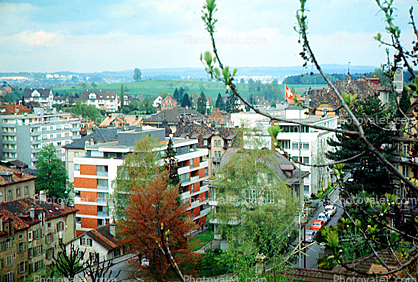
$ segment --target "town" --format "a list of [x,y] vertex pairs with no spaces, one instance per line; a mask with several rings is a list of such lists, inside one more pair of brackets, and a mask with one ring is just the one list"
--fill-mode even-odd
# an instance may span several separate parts
[[[371,68],[347,64],[341,73],[326,73],[318,61],[307,32],[306,1],[302,0],[296,14],[303,73],[261,67],[241,72],[223,64],[222,49],[225,40],[239,44],[269,44],[265,37],[217,36],[218,9],[216,0],[205,0],[200,20],[208,37],[183,36],[188,45],[206,44],[210,51],[200,50],[203,75],[194,69],[148,69],[133,68],[127,72],[24,72],[0,71],[0,281],[264,281],[417,281],[418,252],[417,248],[418,148],[418,81],[417,74],[418,40],[412,7],[409,11],[412,29],[416,38],[410,50],[402,45],[399,28],[393,25],[393,2],[376,0],[380,12],[384,15],[391,43],[378,35],[374,40],[396,52],[387,64]],[[103,44],[118,44],[117,38],[109,37]]]

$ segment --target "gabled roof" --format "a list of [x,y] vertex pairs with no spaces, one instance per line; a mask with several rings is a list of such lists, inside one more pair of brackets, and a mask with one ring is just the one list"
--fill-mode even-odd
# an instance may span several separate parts
[[80,99],[83,100],[92,100],[90,99],[89,99],[89,95],[92,93],[96,94],[96,99],[99,100],[113,100],[117,99],[118,95],[117,95],[116,91],[112,90],[105,90],[107,91],[101,90],[97,90],[91,91],[93,90],[88,90],[86,91],[82,91],[80,95]]
[[16,105],[11,104],[7,105],[4,105],[0,107],[5,109],[7,114],[13,114],[17,113],[18,114],[27,113],[31,113],[32,111],[23,105]]
[[[387,87],[382,85],[375,82],[375,79],[371,79],[363,77],[355,80],[351,80],[351,76],[348,74],[346,80],[340,80],[334,81],[335,87],[341,92],[357,94],[358,99],[364,99],[369,96],[378,96],[380,91],[386,91],[389,89]],[[321,104],[328,103],[335,109],[339,108],[342,105],[339,99],[335,95],[334,91],[328,88],[329,89],[318,89],[310,90],[309,94],[310,102],[309,106],[315,109]],[[341,113],[343,111],[338,111]]]
[[[293,163],[278,152],[269,150],[269,153],[263,156],[256,160],[257,163],[264,163],[275,172],[276,176],[280,179],[287,182],[289,184],[294,184],[299,182],[299,177],[302,179],[308,175],[309,175],[309,172],[299,170]],[[228,148],[222,156],[220,166],[222,167],[228,164],[237,154],[242,154],[244,158],[249,154],[248,150],[236,148]]]
[[45,219],[46,221],[64,216],[75,213],[79,210],[70,207],[66,207],[62,211],[59,204],[50,203],[30,198],[23,198],[16,200],[0,203],[0,214],[2,217],[3,222],[13,220],[14,230],[18,231],[26,229],[35,224],[39,223],[40,221],[36,216],[32,219],[30,216],[30,209],[34,208],[37,213],[43,211],[45,214]]
[[27,173],[24,173],[16,169],[9,168],[5,166],[1,165],[0,166],[0,186],[3,186],[25,181],[34,180],[36,179],[36,177]]
[[124,124],[126,123],[122,118],[118,117],[106,117],[104,121],[98,126],[101,127],[107,127],[111,125],[116,121],[121,123]]
[[26,98],[30,98],[32,94],[35,90],[40,93],[40,96],[44,98],[48,97],[50,95],[51,91],[49,88],[35,89],[31,88],[29,89],[25,89],[24,92],[23,96]]
[[118,139],[118,132],[117,128],[105,128],[96,131],[77,140],[76,140],[70,144],[65,145],[64,148],[71,149],[84,149],[86,141],[90,140],[92,137],[95,144],[97,143],[115,141]]
[[109,251],[123,246],[123,243],[118,240],[111,234],[110,233],[110,225],[108,224],[97,228],[98,229],[91,230],[84,233],[73,240],[74,241],[82,237],[87,236],[88,236],[93,240],[104,248]]
[[204,116],[198,112],[194,110],[186,108],[178,107],[176,108],[170,109],[157,113],[153,115],[147,119],[143,120],[143,125],[156,124],[162,124],[162,122],[165,118],[169,124],[177,124],[181,122],[190,121],[190,122],[197,121],[204,121]]
[[182,124],[177,126],[177,129],[174,135],[175,137],[179,137],[186,134],[193,139],[198,139],[197,148],[204,148],[208,146],[203,144],[203,140],[211,138],[215,134],[219,134],[223,139],[228,140],[235,140],[236,135],[235,134],[235,128],[226,128],[222,127],[220,128],[210,127],[206,125],[202,124]]
[[141,124],[143,119],[143,117],[139,117],[138,115],[134,115],[132,116],[125,116],[125,118],[124,118],[126,122],[127,123],[131,126],[136,126]]

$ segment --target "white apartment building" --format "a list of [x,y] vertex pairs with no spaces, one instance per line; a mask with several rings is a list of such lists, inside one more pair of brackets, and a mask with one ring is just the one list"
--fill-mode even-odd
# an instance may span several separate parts
[[116,91],[110,90],[106,91],[98,90],[89,90],[85,91],[82,91],[80,95],[80,100],[85,101],[86,104],[90,105],[94,105],[97,109],[106,111],[113,112],[117,111],[119,106],[120,106],[119,101],[119,96]]
[[52,108],[53,104],[53,94],[52,90],[48,88],[44,88],[36,89],[31,88],[29,89],[25,89],[23,95],[25,102],[37,102],[41,106],[48,109]]
[[[128,154],[134,151],[135,142],[147,134],[157,138],[162,144],[167,144],[168,138],[164,137],[165,129],[139,130],[127,131],[118,133],[118,141],[109,142],[90,145],[86,145],[85,150],[87,151],[85,157],[74,157],[74,170],[75,208],[79,210],[77,214],[77,223],[76,227],[78,236],[85,232],[96,228],[111,222],[111,215],[110,211],[112,208],[108,203],[109,195],[113,194],[115,187],[115,180],[117,176],[117,168],[123,164],[123,158]],[[208,150],[195,148],[199,140],[193,139],[173,138],[173,145],[177,152],[176,159],[177,157],[179,167],[178,172],[181,180],[182,196],[183,201],[190,203],[189,211],[194,220],[202,226],[205,222],[206,216],[208,212],[209,188],[206,182],[208,175],[208,161],[203,161],[203,157],[208,154]],[[167,147],[160,147],[159,150],[164,151]]]
[[37,155],[43,147],[49,144],[53,144],[57,150],[57,156],[63,161],[65,161],[65,150],[63,146],[69,144],[73,141],[80,138],[80,123],[78,118],[73,118],[71,114],[65,113],[57,113],[54,108],[52,113],[47,113],[43,108],[34,108],[34,114],[12,115],[0,115],[0,130],[1,134],[0,143],[0,158],[6,160],[12,160],[17,159],[27,164],[31,169],[35,168],[35,162],[37,159]]
[[[332,149],[328,146],[327,139],[335,139],[335,133],[302,126],[286,122],[275,122],[279,124],[282,130],[278,135],[278,139],[283,149],[301,170],[310,172],[309,176],[304,179],[304,191],[307,196],[317,192],[321,186],[321,182],[325,184],[331,180],[331,171],[327,168],[319,168],[308,166],[298,164],[298,163],[313,164],[324,164],[330,162],[326,157],[325,153]],[[284,114],[279,117],[291,120],[299,120],[305,123],[337,129],[338,125],[338,116],[313,116],[305,114],[306,110],[301,108],[293,107],[289,107],[284,110]],[[253,127],[259,126],[262,131],[262,136],[258,137],[262,142],[264,147],[271,148],[271,138],[267,130],[271,125],[268,119],[254,113],[248,118],[252,123]],[[241,116],[241,120],[244,120],[244,116]],[[238,122],[234,125],[240,125]]]

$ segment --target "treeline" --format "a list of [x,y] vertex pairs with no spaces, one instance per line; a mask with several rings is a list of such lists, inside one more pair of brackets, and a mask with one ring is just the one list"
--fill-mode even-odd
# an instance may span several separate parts
[[[319,74],[302,74],[304,75],[300,75],[290,76],[283,80],[283,84],[327,84],[323,77]],[[333,82],[337,80],[345,80],[347,76],[347,74],[332,74],[328,75],[329,79]],[[350,74],[353,80],[364,76],[364,74]],[[370,77],[370,73],[365,75],[369,77]]]

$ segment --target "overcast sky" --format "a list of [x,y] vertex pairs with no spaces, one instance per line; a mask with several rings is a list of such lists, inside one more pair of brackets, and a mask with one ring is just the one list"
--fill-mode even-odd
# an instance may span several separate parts
[[[87,72],[114,71],[145,68],[200,67],[199,55],[210,48],[209,40],[200,17],[203,0],[109,0],[95,1],[61,0],[11,1],[0,0],[0,71],[25,71],[44,72],[67,71]],[[302,49],[298,44],[298,35],[293,29],[296,23],[295,14],[298,7],[298,0],[218,0],[217,31],[218,49],[224,64],[234,66],[296,66],[304,64],[298,54]],[[320,62],[326,64],[379,65],[386,60],[384,50],[373,39],[377,32],[384,32],[383,14],[379,13],[375,0],[308,0],[309,34],[312,46]],[[396,0],[397,12],[396,24],[403,28],[403,35],[409,43],[413,35],[407,31],[408,11],[410,5],[418,6],[416,1],[406,0]]]

